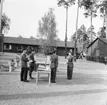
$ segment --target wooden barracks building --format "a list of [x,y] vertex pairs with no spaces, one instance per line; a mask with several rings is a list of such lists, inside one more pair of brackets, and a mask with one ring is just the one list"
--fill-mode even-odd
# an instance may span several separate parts
[[93,57],[98,56],[103,57],[107,56],[107,39],[105,38],[96,38],[87,48],[87,56],[95,56]]
[[[8,52],[19,53],[23,51],[23,49],[25,49],[29,46],[36,50],[38,50],[38,49],[40,45],[40,40],[38,39],[25,38],[11,37],[4,37],[4,41],[3,50],[4,52]],[[60,56],[64,56],[65,54],[65,42],[63,41],[57,41],[57,46],[56,44],[57,48],[57,54]],[[68,52],[71,48],[73,52],[74,50],[74,43],[72,42],[67,42],[67,50]]]

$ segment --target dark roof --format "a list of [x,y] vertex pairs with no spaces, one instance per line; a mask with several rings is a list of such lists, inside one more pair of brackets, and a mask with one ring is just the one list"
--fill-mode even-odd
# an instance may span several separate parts
[[34,40],[36,39],[24,38],[10,37],[4,37],[4,43],[8,43],[17,44],[21,44],[34,45],[39,45],[39,40],[38,39]]
[[94,41],[89,44],[87,48],[88,48],[97,40],[99,39],[97,37]]
[[[18,44],[32,45],[40,45],[40,40],[38,39],[22,38],[12,37],[4,37],[4,43]],[[63,41],[57,41],[57,46],[60,47],[64,47],[65,46],[65,42]],[[74,43],[69,41],[68,43],[67,41],[67,47],[74,47]]]
[[99,38],[99,40],[100,40],[106,44],[107,44],[107,39],[105,38]]
[[86,48],[89,48],[92,44],[98,40],[98,39],[106,44],[107,44],[107,39],[105,38],[97,38]]

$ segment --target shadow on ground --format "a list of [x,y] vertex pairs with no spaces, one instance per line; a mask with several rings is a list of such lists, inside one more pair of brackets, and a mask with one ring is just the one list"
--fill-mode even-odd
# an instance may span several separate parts
[[70,90],[72,91],[55,92],[41,93],[26,93],[20,94],[6,95],[0,95],[0,100],[8,100],[21,99],[37,98],[43,98],[50,97],[63,96],[76,95],[87,94],[91,94],[98,93],[107,92],[107,89],[98,89],[94,90],[88,90],[74,91]]
[[[104,79],[102,75],[100,74],[89,74],[77,73],[73,73],[73,76],[72,80],[67,80],[67,78],[66,73],[62,72],[61,73],[57,73],[56,80],[56,84],[59,85],[79,85],[94,84],[107,84],[107,79]],[[42,75],[40,78],[38,83],[41,84],[48,84],[48,79],[47,75]],[[35,80],[31,80],[30,83],[34,83],[34,85],[36,80],[34,79]]]
[[[104,79],[104,75],[100,74],[88,74],[77,72],[75,72],[74,71],[72,80],[67,80],[67,76],[66,72],[57,72],[56,80],[56,84],[61,85],[67,85],[65,84],[70,85],[75,85],[90,84],[107,84],[107,79],[105,74],[105,78]],[[19,80],[20,76],[20,72],[16,72],[10,73],[6,72],[4,73],[0,73],[0,75],[2,75],[7,76],[8,74],[10,81],[12,77],[13,79],[15,75],[16,78],[16,75]],[[46,75],[41,75],[39,80],[39,84],[48,84],[48,76]],[[35,84],[36,80],[34,79],[35,80],[31,80],[30,83]],[[33,77],[35,77],[35,73],[33,73]]]
[[105,80],[102,76],[101,74],[89,74],[77,73],[73,73],[73,76],[72,80],[67,80],[66,77],[68,76],[64,75],[57,76],[57,81],[56,79],[57,83],[57,84],[62,85],[66,85],[64,84],[71,85],[76,85],[89,84],[102,84],[107,83],[107,79]]
[[[18,94],[4,95],[0,95],[0,100],[7,100],[22,99],[37,98],[43,98],[50,97],[63,96],[74,95],[87,94],[91,94],[98,93],[107,92],[107,89],[88,89],[90,90],[85,90],[71,91],[73,90],[68,91],[66,90],[61,92],[57,91],[59,92],[54,92],[50,91],[52,92],[36,93],[38,92],[32,93],[24,93],[20,94],[16,93]],[[73,79],[71,80],[67,80],[66,77],[66,73],[64,72],[59,72],[57,73],[56,84],[53,86],[57,85],[56,86],[64,85],[65,87],[66,85],[71,86],[75,85],[79,86],[77,85],[81,85],[86,84],[84,85],[91,84],[107,84],[107,79],[105,80],[102,76],[101,74],[91,74],[75,73],[73,75]],[[42,76],[40,77],[38,85],[42,86],[47,85],[48,85],[48,80],[47,75]],[[13,82],[13,84],[15,80],[15,82],[15,84],[18,80],[19,82],[19,75],[17,75],[17,78],[15,74],[14,77],[16,77],[16,79],[11,82]],[[36,80],[35,79],[31,80],[28,84],[28,85],[33,84],[35,84]],[[9,76],[11,80],[12,78],[11,74],[10,76]],[[9,79],[8,77],[7,79]],[[51,89],[51,86],[50,87]]]

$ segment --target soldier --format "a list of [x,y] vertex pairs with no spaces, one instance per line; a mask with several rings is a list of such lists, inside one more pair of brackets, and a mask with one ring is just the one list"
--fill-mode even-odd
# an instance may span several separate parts
[[72,79],[73,69],[73,60],[72,51],[70,50],[67,57],[67,79]]
[[107,57],[106,56],[104,57],[105,65],[107,64]]
[[27,57],[27,50],[24,50],[22,54],[21,55],[21,70],[20,77],[21,81],[28,82],[29,82],[27,79],[28,70],[27,63],[29,61]]
[[32,73],[35,68],[34,69],[35,65],[35,58],[34,60],[35,51],[32,51],[29,55],[29,75],[30,79],[35,79],[32,77]]
[[53,83],[57,82],[55,81],[56,77],[56,72],[58,65],[58,56],[56,54],[56,50],[54,50],[53,53],[50,58],[51,64],[50,63],[51,73],[51,82]]

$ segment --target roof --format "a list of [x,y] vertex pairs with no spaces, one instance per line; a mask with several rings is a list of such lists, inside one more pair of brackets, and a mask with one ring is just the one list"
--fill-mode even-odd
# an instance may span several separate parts
[[99,38],[99,40],[103,41],[106,45],[107,43],[107,39],[105,38]]
[[[22,38],[14,37],[4,37],[4,43],[18,44],[32,45],[40,45],[40,40],[38,39]],[[64,47],[65,46],[65,42],[63,41],[57,41],[57,46],[60,47]],[[74,43],[69,41],[68,43],[67,41],[67,47],[74,47]]]
[[97,38],[86,48],[88,48],[94,43],[98,40],[98,39],[106,44],[107,44],[107,39],[105,38]]

